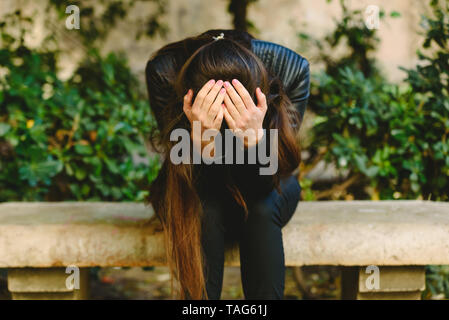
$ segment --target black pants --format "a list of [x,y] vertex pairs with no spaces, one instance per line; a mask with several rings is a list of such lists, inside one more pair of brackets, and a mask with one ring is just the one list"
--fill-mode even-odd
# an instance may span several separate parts
[[281,195],[274,189],[266,196],[253,199],[248,205],[248,217],[245,222],[243,209],[237,204],[228,191],[210,186],[205,188],[199,193],[203,208],[202,233],[202,244],[205,261],[205,268],[206,288],[209,299],[220,299],[222,288],[224,264],[224,253],[226,248],[238,244],[240,248],[241,277],[244,294],[246,299],[282,299],[284,290],[285,274],[284,252],[281,229],[285,226],[294,213],[299,200],[301,188],[296,178],[292,176],[281,180]]

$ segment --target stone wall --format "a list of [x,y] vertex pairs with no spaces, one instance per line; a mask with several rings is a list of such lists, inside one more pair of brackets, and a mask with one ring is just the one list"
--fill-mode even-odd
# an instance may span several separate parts
[[[166,38],[142,39],[138,41],[132,36],[139,25],[139,19],[144,18],[155,8],[152,3],[138,3],[129,14],[128,18],[111,31],[102,50],[106,52],[112,50],[124,50],[129,57],[132,69],[142,77],[145,63],[151,53],[166,43],[199,33],[212,28],[232,28],[231,17],[227,11],[228,1],[222,0],[167,0],[167,13],[163,20],[170,28]],[[258,38],[275,42],[288,46],[310,59],[313,68],[318,69],[313,58],[314,48],[301,47],[296,35],[298,31],[309,33],[317,37],[322,36],[333,29],[333,19],[341,14],[338,1],[334,0],[329,4],[324,0],[309,1],[311,0],[259,0],[249,7],[249,18],[258,29],[252,33]],[[426,11],[425,1],[415,0],[355,0],[348,2],[351,6],[363,9],[370,5],[378,5],[389,13],[394,10],[400,12],[402,16],[396,19],[389,19],[381,23],[379,33],[381,45],[377,54],[382,67],[392,80],[401,80],[405,74],[397,66],[409,67],[416,63],[416,51],[422,40],[418,35],[420,15]],[[74,64],[82,55],[84,50],[77,40],[76,30],[66,30],[63,22],[56,22],[50,27],[43,25],[50,20],[44,15],[47,0],[1,0],[0,5],[0,20],[2,15],[20,8],[29,13],[36,12],[36,25],[29,40],[32,43],[39,43],[47,33],[56,33],[59,41],[68,49],[61,66],[63,76],[69,76]]]

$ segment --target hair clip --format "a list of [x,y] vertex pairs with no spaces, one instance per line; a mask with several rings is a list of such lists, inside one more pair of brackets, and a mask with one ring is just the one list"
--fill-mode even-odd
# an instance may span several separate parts
[[214,40],[216,41],[222,39],[224,39],[224,33],[220,33],[220,35],[218,36],[213,36]]

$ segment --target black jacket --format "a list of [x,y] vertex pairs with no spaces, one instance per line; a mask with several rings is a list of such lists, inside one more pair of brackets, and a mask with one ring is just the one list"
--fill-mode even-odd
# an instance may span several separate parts
[[[309,95],[309,83],[310,79],[309,70],[309,63],[305,58],[292,50],[278,44],[261,40],[251,39],[251,49],[262,61],[268,70],[282,81],[285,90],[293,105],[299,112],[302,120]],[[168,53],[163,55],[158,55],[148,61],[146,68],[146,76],[150,105],[155,115],[157,121],[160,113],[174,94],[174,91],[170,84],[176,75],[177,69],[175,58]]]

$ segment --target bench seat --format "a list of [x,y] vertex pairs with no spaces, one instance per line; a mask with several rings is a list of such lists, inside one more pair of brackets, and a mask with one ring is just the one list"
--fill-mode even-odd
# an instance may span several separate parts
[[[421,266],[432,264],[449,264],[449,203],[425,201],[398,200],[394,201],[336,201],[300,202],[292,219],[283,230],[286,266],[330,265],[362,268],[369,265],[392,267]],[[146,207],[141,203],[85,202],[10,202],[0,204],[0,268],[54,268],[74,265],[79,267],[158,266],[165,265],[163,233],[151,207]],[[226,265],[239,265],[238,251],[227,252]]]

